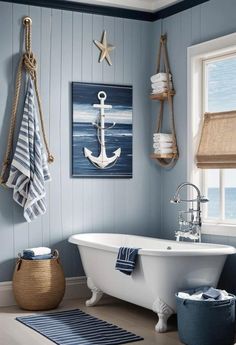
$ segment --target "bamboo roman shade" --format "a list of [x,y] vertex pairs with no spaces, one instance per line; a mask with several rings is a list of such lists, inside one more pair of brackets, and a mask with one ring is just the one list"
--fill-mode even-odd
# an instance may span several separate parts
[[197,167],[205,169],[232,168],[236,168],[236,109],[235,111],[212,113],[205,113],[200,142],[199,145],[196,157],[196,161]]

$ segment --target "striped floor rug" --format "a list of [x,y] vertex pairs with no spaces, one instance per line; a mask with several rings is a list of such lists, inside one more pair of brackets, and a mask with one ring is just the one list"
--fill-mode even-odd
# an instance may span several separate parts
[[41,314],[22,317],[17,317],[16,320],[31,328],[55,343],[59,345],[113,345],[124,344],[144,339],[119,327],[108,323],[107,322],[96,318],[78,309],[74,310],[70,310],[59,312]]

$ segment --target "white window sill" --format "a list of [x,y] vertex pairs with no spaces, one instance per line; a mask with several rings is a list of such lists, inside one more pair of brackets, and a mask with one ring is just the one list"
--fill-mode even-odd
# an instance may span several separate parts
[[209,235],[228,236],[232,236],[232,237],[236,236],[236,224],[231,224],[213,223],[203,223],[202,226],[202,234]]

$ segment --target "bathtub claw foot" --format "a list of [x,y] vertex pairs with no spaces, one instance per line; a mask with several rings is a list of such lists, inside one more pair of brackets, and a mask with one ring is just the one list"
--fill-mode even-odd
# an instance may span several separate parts
[[99,302],[103,295],[103,293],[100,289],[95,286],[91,278],[89,276],[87,279],[87,285],[89,289],[90,289],[92,293],[92,297],[88,300],[86,302],[86,306],[91,307],[89,306],[94,306]]
[[170,307],[159,298],[157,298],[153,304],[152,310],[158,314],[158,318],[159,318],[158,322],[155,327],[155,330],[160,333],[166,332],[167,330],[167,323],[168,319],[174,312]]
[[163,333],[167,331],[167,323],[168,317],[166,315],[162,314],[159,313],[158,316],[159,320],[155,327],[155,330],[159,333]]

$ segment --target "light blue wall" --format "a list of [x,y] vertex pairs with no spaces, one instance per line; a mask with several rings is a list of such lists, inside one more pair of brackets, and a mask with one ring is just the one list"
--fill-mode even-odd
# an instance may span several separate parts
[[[47,191],[48,210],[46,215],[29,225],[24,220],[21,209],[12,200],[12,191],[0,188],[0,281],[11,280],[14,260],[18,252],[27,247],[46,245],[59,249],[67,277],[83,274],[76,247],[66,241],[71,234],[81,232],[120,232],[156,236],[160,227],[160,206],[161,202],[160,189],[160,172],[149,158],[151,127],[150,102],[148,98],[149,80],[152,64],[150,50],[152,43],[152,23],[94,15],[0,2],[0,161],[2,161],[8,129],[14,78],[22,34],[22,17],[29,14],[33,21],[33,50],[37,55],[40,67],[39,72],[41,93],[51,149],[55,157],[55,163],[51,166],[52,182],[48,184]],[[133,154],[133,179],[72,179],[70,175],[71,159],[71,81],[99,82],[121,84],[133,84]],[[112,55],[113,66],[109,67],[106,63],[98,64],[99,51],[93,43],[93,39],[100,39],[103,29],[107,30],[108,40],[117,47]]]

